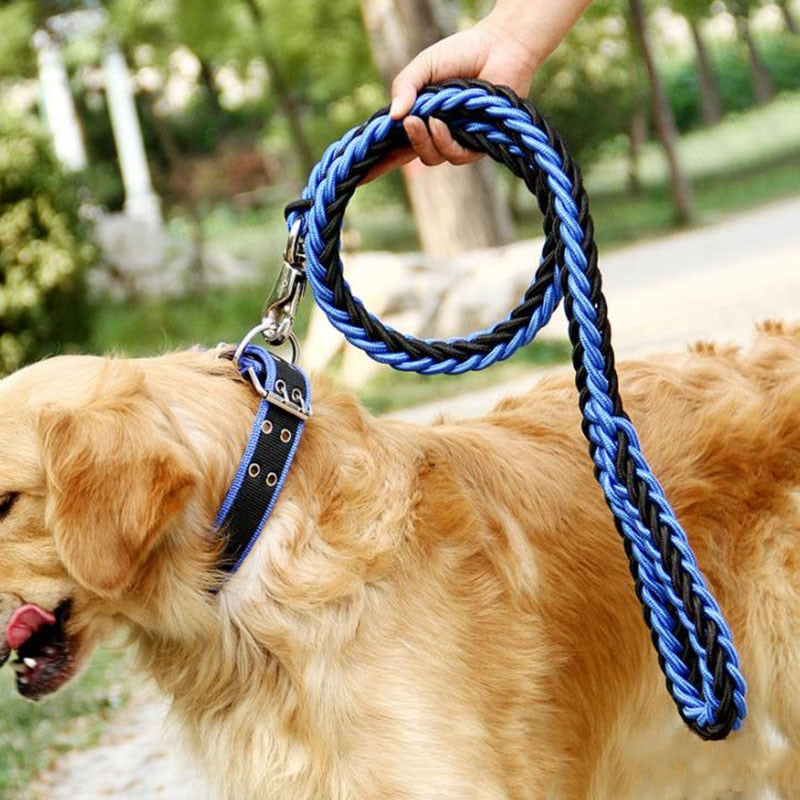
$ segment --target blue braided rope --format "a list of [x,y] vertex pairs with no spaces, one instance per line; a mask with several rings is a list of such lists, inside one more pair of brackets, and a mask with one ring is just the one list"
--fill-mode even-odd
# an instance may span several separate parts
[[[582,403],[587,438],[591,443],[596,475],[628,549],[637,588],[669,688],[684,720],[704,738],[719,738],[740,727],[746,713],[746,687],[729,627],[705,582],[685,534],[645,458],[634,427],[611,397],[597,306],[593,300],[585,244],[588,233],[581,223],[572,178],[565,172],[563,158],[552,144],[551,135],[534,120],[530,106],[515,103],[512,94],[478,83],[453,83],[421,92],[411,112],[419,117],[446,116],[452,130],[477,137],[523,161],[525,168],[545,176],[561,244],[551,279],[527,324],[487,351],[464,357],[413,356],[371,335],[333,295],[323,257],[339,230],[331,230],[329,207],[341,201],[343,185],[350,181],[356,165],[366,161],[375,148],[401,135],[400,126],[384,110],[328,147],[311,174],[303,194],[308,211],[292,210],[287,219],[290,226],[300,218],[309,279],[317,303],[346,339],[378,361],[400,370],[431,374],[483,369],[506,358],[531,340],[550,319],[565,289],[577,329],[579,360],[585,374],[586,401]],[[645,485],[662,529],[666,530],[683,571],[690,576],[691,593],[702,605],[704,619],[716,625],[716,644],[724,658],[724,669],[732,682],[735,717],[729,725],[717,719],[721,702],[702,636],[673,583],[662,554],[628,486],[617,475],[620,436],[627,441],[627,457],[632,461],[637,479]],[[444,344],[470,342],[489,335],[511,320],[511,313],[500,324],[462,339],[448,339]],[[393,337],[400,337],[412,350],[417,343],[437,344],[436,340],[418,339],[384,328]],[[682,635],[694,654],[699,680],[685,659]],[[381,323],[354,299],[371,325]],[[344,192],[346,202],[355,186]],[[335,264],[342,271],[337,249]]]

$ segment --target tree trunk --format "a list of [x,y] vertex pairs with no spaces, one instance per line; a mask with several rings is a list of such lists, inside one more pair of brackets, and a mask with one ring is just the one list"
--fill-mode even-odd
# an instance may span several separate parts
[[658,75],[653,54],[647,33],[645,12],[642,0],[629,0],[630,17],[633,37],[644,60],[649,82],[654,121],[657,135],[665,152],[669,170],[670,192],[677,224],[688,224],[692,218],[692,207],[693,203],[691,186],[677,153],[677,133],[673,115],[664,88]]
[[[478,248],[507,244],[512,239],[512,225],[508,205],[499,192],[497,178],[487,158],[473,164],[462,166],[444,164],[431,168],[416,161],[402,170],[423,249],[430,256],[444,257]],[[445,36],[433,0],[360,0],[374,59],[388,88],[398,72],[421,50]]]
[[746,44],[748,51],[748,58],[754,93],[754,100],[757,105],[763,105],[769,103],[774,97],[776,92],[774,83],[759,52],[753,39],[748,17],[746,13],[736,16],[737,29],[740,36]]
[[160,150],[167,164],[167,168],[171,170],[180,160],[180,148],[170,127],[160,115],[156,112],[155,108],[157,97],[148,92],[139,92],[137,105],[142,115],[147,117],[154,133]]
[[220,100],[219,90],[216,83],[212,66],[206,58],[198,58],[200,69],[200,76],[201,82],[206,91],[212,111],[218,119],[222,119],[223,115],[223,111]]
[[788,0],[776,0],[778,6],[784,19],[787,30],[793,34],[800,35],[800,26],[794,16],[789,6]]
[[723,105],[717,81],[713,71],[707,47],[702,37],[697,21],[687,20],[690,28],[696,49],[699,77],[699,85],[701,97],[701,115],[704,125],[710,126],[719,122],[724,114]]
[[303,175],[307,175],[316,163],[311,145],[304,128],[301,110],[286,81],[281,65],[274,56],[269,42],[265,41],[265,18],[264,13],[257,0],[244,0],[258,36],[260,54],[266,66],[271,86],[274,91],[278,104],[289,126],[292,143]]
[[646,141],[647,135],[647,115],[644,107],[637,107],[631,117],[628,128],[628,139],[629,143],[628,154],[628,187],[630,195],[638,198],[641,194],[642,186],[639,168],[641,151]]

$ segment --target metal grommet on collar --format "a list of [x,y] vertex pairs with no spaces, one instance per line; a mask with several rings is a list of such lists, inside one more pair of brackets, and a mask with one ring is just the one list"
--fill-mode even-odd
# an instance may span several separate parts
[[257,478],[261,471],[260,465],[254,462],[249,465],[248,470],[248,475],[253,478]]
[[291,440],[292,436],[291,431],[286,428],[282,429],[280,434],[280,438],[283,443],[287,443]]
[[271,488],[275,486],[277,482],[278,478],[277,474],[275,472],[271,472],[266,475],[265,481],[266,485]]
[[264,420],[261,425],[260,429],[263,434],[268,435],[272,433],[273,427],[273,423],[269,420]]

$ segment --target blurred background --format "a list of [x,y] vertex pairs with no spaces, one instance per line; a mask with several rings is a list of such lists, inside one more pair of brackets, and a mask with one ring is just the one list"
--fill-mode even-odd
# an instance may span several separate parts
[[[238,339],[256,321],[279,266],[286,236],[282,206],[299,195],[310,170],[328,143],[387,103],[390,79],[419,49],[479,19],[492,4],[478,0],[231,0],[220,4],[196,0],[0,1],[0,376],[50,353],[111,351],[135,355]],[[800,194],[800,1],[692,0],[597,0],[536,77],[530,97],[553,121],[583,168],[602,254],[621,245],[720,219],[734,212]],[[493,322],[514,304],[533,273],[541,216],[520,183],[485,159],[471,167],[404,168],[361,188],[350,205],[343,244],[348,278],[369,308],[400,329],[424,335],[454,335]],[[116,657],[103,654],[75,695],[67,692],[42,715],[0,694],[15,733],[0,749],[0,797],[29,797],[27,784],[58,750],[100,737],[104,716],[125,703],[126,691],[114,682]],[[342,348],[341,337],[314,315],[307,297],[298,320],[306,366],[328,370],[378,412],[479,384],[481,376],[435,379],[387,374]],[[534,346],[500,369],[506,372],[567,360],[569,347],[557,336]]]
[[[325,146],[386,103],[390,78],[421,48],[483,16],[491,4],[480,0],[341,0],[237,0],[219,5],[190,0],[45,0],[5,0],[0,8],[0,374],[53,352],[114,350],[134,355],[194,344],[236,340],[258,316],[285,243],[282,205],[296,197]],[[598,0],[539,72],[531,96],[555,123],[584,169],[602,254],[607,248],[799,192],[800,183],[800,10],[789,0],[779,2]],[[449,336],[491,321],[511,306],[533,271],[530,250],[504,260],[506,290],[487,304],[484,261],[463,259],[462,253],[537,236],[541,218],[520,182],[487,162],[473,167],[399,170],[358,191],[349,209],[345,239],[349,277],[369,307],[414,333]],[[313,323],[309,368],[325,367],[357,389],[383,379],[355,356],[342,355],[338,335]],[[366,391],[367,402],[380,410],[395,401],[379,389]],[[555,348],[526,358],[564,358],[564,350]],[[299,328],[305,332],[310,303],[306,302]]]

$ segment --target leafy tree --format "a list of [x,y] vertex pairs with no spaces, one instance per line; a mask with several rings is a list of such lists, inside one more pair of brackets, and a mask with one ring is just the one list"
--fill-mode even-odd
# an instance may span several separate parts
[[710,15],[712,0],[671,0],[670,4],[674,10],[685,18],[689,26],[696,51],[701,101],[701,114],[704,124],[711,125],[720,121],[724,113],[724,109],[717,79],[714,73],[709,52],[701,31],[701,22]]
[[201,65],[200,78],[219,123],[224,122],[215,75],[222,66],[236,68],[243,76],[254,61],[260,61],[268,72],[261,116],[272,143],[292,151],[299,175],[303,179],[328,142],[347,128],[361,121],[381,99],[379,79],[369,57],[369,46],[360,15],[358,0],[343,0],[334,4],[311,0],[240,0],[224,4],[209,4],[203,0],[112,0],[109,5],[114,30],[128,50],[143,42],[154,47],[157,62],[165,69],[170,55],[180,44],[196,55]]
[[752,34],[750,23],[751,14],[759,4],[754,0],[727,0],[726,5],[735,19],[738,33],[747,48],[749,63],[754,94],[756,104],[766,104],[774,98],[776,90],[772,79]]
[[91,307],[87,297],[86,272],[97,254],[78,215],[79,199],[74,187],[61,171],[42,133],[19,120],[0,116],[0,374],[11,371],[26,362],[60,349],[67,349],[85,340],[89,333]]
[[0,38],[0,78],[24,76],[35,74],[35,61],[30,43],[35,27],[35,4],[30,0],[12,0],[0,6],[0,30],[3,34]]
[[615,0],[596,0],[560,46],[544,63],[534,79],[533,96],[538,105],[553,119],[580,161],[586,161],[606,141],[623,133],[629,133],[631,124],[639,109],[647,106],[647,85],[640,72],[636,54],[631,43],[624,13],[625,5]]
[[644,63],[648,78],[653,115],[656,132],[667,159],[670,179],[670,189],[676,224],[686,224],[691,221],[693,213],[693,203],[691,185],[677,152],[677,131],[673,115],[661,80],[657,69],[647,26],[646,9],[643,0],[628,0],[631,35],[637,46]]

